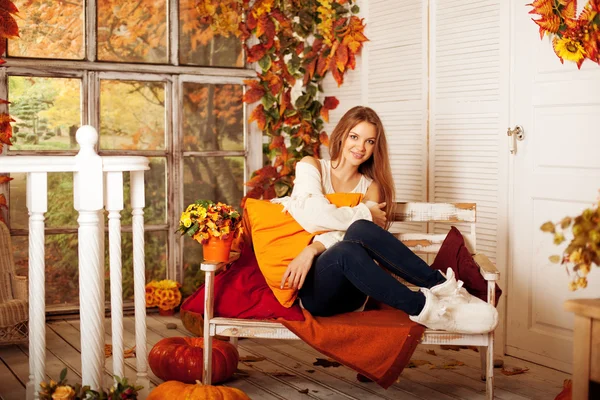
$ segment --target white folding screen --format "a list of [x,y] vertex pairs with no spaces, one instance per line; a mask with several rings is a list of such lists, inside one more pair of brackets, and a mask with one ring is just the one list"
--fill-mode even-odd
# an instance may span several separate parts
[[[336,95],[340,101],[338,109],[334,111],[326,128],[329,133],[343,113],[352,106],[362,104],[374,108],[382,118],[388,138],[397,197],[401,201],[477,202],[477,248],[495,260],[497,248],[499,203],[501,195],[498,190],[501,160],[499,136],[502,130],[506,91],[501,82],[503,63],[501,0],[371,0],[359,2],[362,16],[366,19],[368,41],[357,63],[357,70],[348,73],[344,85],[340,88],[330,79],[324,85],[327,95]],[[403,224],[401,229],[407,231],[422,229],[417,224]]]
[[500,168],[499,134],[502,130],[503,107],[504,103],[502,81],[502,55],[501,0],[430,0],[429,13],[430,106],[429,129],[430,157],[429,172],[429,200],[439,202],[477,202],[477,249],[494,259],[497,254],[498,218],[500,198],[499,187]]

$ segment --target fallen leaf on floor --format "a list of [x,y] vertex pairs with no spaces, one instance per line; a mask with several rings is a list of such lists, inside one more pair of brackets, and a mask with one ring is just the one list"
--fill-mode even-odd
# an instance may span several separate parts
[[265,357],[257,356],[242,356],[244,357],[240,357],[239,361],[242,362],[257,362],[266,360],[266,358]]
[[528,368],[512,367],[508,367],[504,366],[501,370],[502,373],[507,376],[522,374],[528,371],[530,369]]
[[135,347],[135,346],[130,349],[128,349],[124,350],[124,358],[133,358],[136,356]]
[[[134,346],[130,349],[125,349],[124,352],[124,358],[134,358],[136,354],[135,351],[135,346]],[[112,345],[110,344],[105,344],[104,352],[105,356],[105,358],[108,358],[112,356]]]
[[268,374],[275,377],[293,377],[296,376],[287,372],[281,371],[276,371]]
[[407,367],[410,368],[415,368],[424,365],[431,365],[432,363],[428,361],[424,360],[412,360],[408,363]]
[[307,373],[311,373],[311,374],[315,372],[315,370],[311,369],[310,370],[306,370]]
[[463,362],[455,360],[449,360],[440,365],[431,365],[430,368],[433,369],[437,368],[440,369],[454,369],[456,368],[454,367],[466,365]]
[[321,366],[325,368],[330,367],[338,367],[342,365],[338,362],[333,360],[328,359],[316,358],[317,361],[312,364],[315,366]]
[[238,369],[234,372],[234,376],[235,375],[239,377],[248,377],[249,375],[249,373],[243,370]]
[[310,389],[301,389],[303,390],[298,390],[298,392],[304,394],[308,394],[309,390]]
[[436,350],[431,349],[433,350],[427,350],[426,353],[434,356],[437,356],[436,352],[434,351]]
[[167,329],[174,330],[172,329],[177,329],[177,324],[175,323],[167,323],[166,326]]

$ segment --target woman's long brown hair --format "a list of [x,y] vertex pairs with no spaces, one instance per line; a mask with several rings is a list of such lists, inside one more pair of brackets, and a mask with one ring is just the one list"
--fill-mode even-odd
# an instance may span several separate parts
[[386,228],[390,227],[392,214],[395,203],[395,190],[388,153],[388,146],[382,122],[374,110],[368,107],[360,106],[356,106],[347,111],[336,126],[331,135],[329,148],[331,160],[339,162],[342,150],[350,130],[361,122],[367,122],[373,125],[376,130],[376,137],[374,151],[370,158],[359,166],[359,172],[374,180],[379,185],[380,193],[380,202],[386,202],[385,211],[388,218]]

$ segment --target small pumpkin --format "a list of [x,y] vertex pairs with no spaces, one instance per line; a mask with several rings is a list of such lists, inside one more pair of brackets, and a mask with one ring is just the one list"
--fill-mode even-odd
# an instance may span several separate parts
[[[174,380],[187,383],[193,383],[202,379],[203,371],[203,338],[187,337],[174,337],[163,339],[156,343],[150,352],[148,358],[149,365],[154,374],[165,381]],[[229,343],[214,339],[212,357],[212,374],[211,381],[215,383],[222,382],[231,377],[236,370],[239,359],[239,354],[235,346]]]
[[238,389],[234,388],[217,386],[203,385],[199,382],[195,384],[188,384],[176,381],[169,381],[161,384],[152,390],[147,398],[147,400],[233,400],[251,400],[244,392]]

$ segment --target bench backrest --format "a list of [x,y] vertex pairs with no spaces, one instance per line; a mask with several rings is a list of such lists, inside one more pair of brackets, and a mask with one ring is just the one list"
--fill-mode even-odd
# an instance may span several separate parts
[[[476,246],[475,221],[476,223],[476,203],[436,203],[414,202],[397,202],[395,206],[392,218],[393,222],[411,222],[444,223],[448,223],[448,231],[450,228],[450,224],[467,224],[470,229],[466,232],[464,228],[460,229],[470,253],[475,254]],[[434,254],[438,252],[447,234],[409,233],[396,233],[397,237],[406,245],[416,253],[429,254]]]

